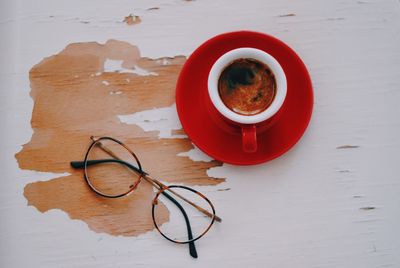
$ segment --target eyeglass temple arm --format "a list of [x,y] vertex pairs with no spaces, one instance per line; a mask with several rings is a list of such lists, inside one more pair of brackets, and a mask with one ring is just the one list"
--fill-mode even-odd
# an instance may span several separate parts
[[[172,197],[164,191],[163,190],[162,194],[173,203],[177,206],[182,213],[184,217],[186,223],[188,234],[188,239],[191,240],[193,239],[193,233],[192,235],[191,225],[188,217],[187,214],[182,206]],[[192,257],[197,258],[198,257],[196,248],[193,241],[192,241],[187,244],[189,244],[189,248],[190,254]]]
[[[103,163],[115,162],[123,164],[143,175],[146,177],[147,173],[132,165],[124,161],[117,159],[102,159],[98,160],[90,160],[86,161],[86,165],[93,165]],[[188,239],[191,240],[193,239],[193,236],[189,219],[184,209],[174,198],[169,195],[164,191],[161,193],[168,199],[176,205],[182,213],[184,217],[186,223],[188,234]],[[198,256],[194,241],[188,242],[189,246],[189,250],[190,254],[193,258],[197,258]],[[71,161],[70,163],[73,168],[80,169],[85,167],[85,162],[83,161]],[[161,187],[156,182],[150,181],[151,184],[155,183],[155,187],[157,188]]]

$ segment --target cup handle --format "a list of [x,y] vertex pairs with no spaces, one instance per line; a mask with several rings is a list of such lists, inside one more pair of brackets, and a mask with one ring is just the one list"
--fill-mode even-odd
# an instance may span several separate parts
[[243,151],[247,153],[252,153],[257,151],[257,145],[256,126],[254,125],[246,125],[248,126],[243,126],[241,127],[242,133],[242,143]]

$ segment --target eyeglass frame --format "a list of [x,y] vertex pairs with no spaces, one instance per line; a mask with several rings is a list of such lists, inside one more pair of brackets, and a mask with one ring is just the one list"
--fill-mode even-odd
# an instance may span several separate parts
[[[142,180],[143,178],[155,187],[158,191],[152,202],[152,217],[153,223],[159,233],[165,238],[173,243],[182,244],[189,244],[190,255],[195,258],[197,258],[197,253],[194,242],[204,236],[208,232],[215,221],[222,222],[222,219],[218,216],[216,214],[214,206],[210,200],[203,194],[189,187],[181,185],[166,185],[151,176],[143,170],[139,159],[131,149],[122,142],[111,137],[105,136],[99,137],[91,136],[90,138],[92,142],[87,150],[83,161],[71,161],[70,163],[72,168],[79,169],[84,169],[84,178],[90,189],[100,196],[107,198],[120,198],[128,195],[134,191]],[[118,163],[127,167],[133,171],[138,173],[139,177],[138,178],[128,191],[117,195],[112,195],[106,194],[96,189],[90,181],[87,171],[87,166],[110,162]],[[160,229],[155,220],[155,206],[157,205],[160,194],[164,195],[180,209],[185,219],[188,232],[189,240],[183,242],[174,240],[165,235]],[[194,207],[207,216],[211,218],[211,222],[204,232],[194,239],[191,230],[190,222],[184,209],[175,199],[164,191],[169,191]],[[110,140],[115,142],[123,147],[133,156],[137,163],[138,167],[120,159],[109,149],[101,144],[100,140]],[[213,214],[181,196],[169,188],[180,188],[191,191],[204,199],[210,206]],[[112,159],[87,160],[92,149],[95,145],[99,145],[101,149],[114,158]]]

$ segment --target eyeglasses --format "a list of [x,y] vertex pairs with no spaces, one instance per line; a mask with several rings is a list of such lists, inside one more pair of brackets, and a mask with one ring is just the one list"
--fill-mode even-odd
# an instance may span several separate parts
[[[135,153],[119,140],[109,137],[97,137],[91,136],[92,142],[87,150],[84,161],[71,161],[71,167],[78,169],[84,169],[84,178],[91,190],[102,197],[109,198],[118,198],[126,196],[133,192],[138,186],[143,179],[151,184],[157,191],[152,203],[152,218],[155,227],[163,237],[172,242],[180,244],[188,244],[190,255],[197,259],[197,251],[194,242],[202,237],[208,232],[215,221],[222,222],[221,218],[216,215],[214,206],[208,198],[199,192],[189,187],[181,185],[165,185],[160,181],[152,177],[142,169],[141,163]],[[186,228],[181,228],[184,221]]]

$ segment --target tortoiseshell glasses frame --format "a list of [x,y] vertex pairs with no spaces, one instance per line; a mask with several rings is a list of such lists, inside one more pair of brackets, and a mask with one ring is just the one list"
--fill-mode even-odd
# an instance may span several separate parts
[[[199,192],[189,187],[181,185],[166,185],[157,179],[151,176],[141,168],[142,166],[136,154],[127,146],[122,142],[116,139],[109,137],[97,137],[91,136],[92,141],[86,153],[83,161],[73,161],[70,163],[73,168],[80,169],[84,169],[84,179],[92,191],[101,196],[107,198],[118,198],[126,196],[135,190],[142,180],[143,179],[149,183],[158,190],[152,202],[152,218],[154,226],[163,237],[172,242],[180,244],[189,244],[189,250],[192,257],[197,258],[197,253],[194,242],[202,237],[208,232],[215,221],[220,222],[223,220],[216,215],[214,206],[208,198]],[[106,163],[110,163],[119,164],[127,168],[131,171],[137,173],[138,177],[129,188],[128,190],[117,194],[109,194],[102,191],[95,187],[90,179],[88,169],[90,167]],[[160,195],[163,195],[177,207],[183,215],[186,225],[188,239],[184,241],[178,241],[171,238],[167,235],[163,233],[155,218],[155,209]],[[187,214],[181,204],[175,199],[178,198],[190,205],[206,216],[210,218],[210,224],[201,234],[196,237],[193,237],[191,225]],[[123,147],[136,160],[136,165],[125,161],[121,159],[109,148],[104,145],[102,142],[111,141]],[[210,207],[212,211],[209,211],[189,200],[177,192],[177,189],[181,189],[189,191],[196,195],[206,202]],[[112,158],[107,159],[89,159],[89,156],[93,149],[98,147],[99,148]]]

